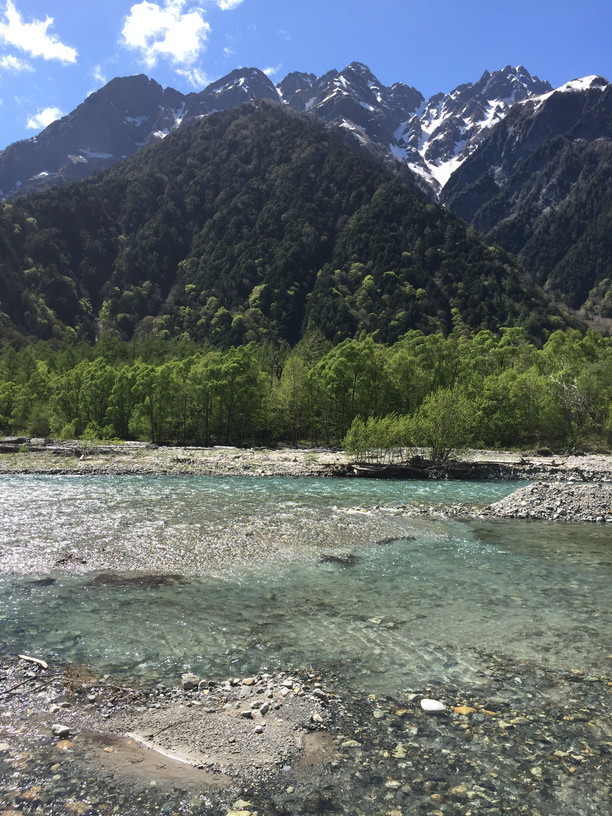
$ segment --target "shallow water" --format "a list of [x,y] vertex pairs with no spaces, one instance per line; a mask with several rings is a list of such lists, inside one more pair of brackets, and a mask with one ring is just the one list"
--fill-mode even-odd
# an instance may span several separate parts
[[[336,674],[357,689],[390,694],[425,683],[454,682],[478,684],[486,651],[555,668],[603,672],[609,628],[609,582],[612,569],[608,531],[592,525],[567,525],[511,521],[469,522],[408,518],[396,509],[403,505],[467,502],[490,503],[516,487],[507,483],[415,482],[313,479],[122,477],[8,477],[0,478],[0,558],[5,574],[0,583],[0,650],[5,653],[25,652],[53,660],[70,660],[105,672],[175,679],[187,668],[211,677],[237,676],[263,669],[315,669]],[[91,579],[101,570],[131,568],[182,573],[186,581],[151,587]],[[320,556],[355,555],[352,566],[320,561]],[[234,557],[223,568],[209,553],[217,546]]]

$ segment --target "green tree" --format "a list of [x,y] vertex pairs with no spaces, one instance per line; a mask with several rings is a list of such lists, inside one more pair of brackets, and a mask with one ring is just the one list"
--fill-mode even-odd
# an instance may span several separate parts
[[477,422],[472,402],[458,389],[440,389],[427,397],[423,404],[413,417],[414,440],[417,445],[429,448],[430,456],[435,461],[445,462],[458,450],[466,447],[472,440]]

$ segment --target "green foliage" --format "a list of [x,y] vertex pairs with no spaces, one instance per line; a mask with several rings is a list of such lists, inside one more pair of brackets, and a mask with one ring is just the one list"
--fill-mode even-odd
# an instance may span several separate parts
[[429,456],[432,460],[443,462],[448,460],[454,452],[467,446],[472,441],[477,422],[474,404],[458,388],[453,389],[441,389],[430,394],[413,417],[413,438],[415,445],[429,448]]
[[[490,176],[490,163],[495,161],[494,156],[479,152],[448,185],[445,192],[450,209],[464,216],[477,228],[486,232],[492,240],[516,255],[521,263],[541,285],[575,309],[584,308],[588,317],[612,317],[610,281],[612,277],[612,143],[609,138],[577,138],[570,130],[568,134],[547,139],[539,148],[501,175],[502,179],[494,182]],[[468,179],[464,175],[477,165],[482,176]],[[494,139],[488,148],[496,150]]]

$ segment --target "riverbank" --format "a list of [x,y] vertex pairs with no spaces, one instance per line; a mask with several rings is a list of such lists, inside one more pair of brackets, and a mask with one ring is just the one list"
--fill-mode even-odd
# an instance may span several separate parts
[[280,476],[302,477],[351,476],[376,478],[459,479],[484,480],[612,481],[612,454],[597,454],[552,456],[544,453],[473,450],[462,451],[461,458],[442,466],[417,455],[406,465],[353,464],[344,451],[321,448],[241,448],[218,446],[209,448],[191,447],[159,447],[145,443],[91,444],[80,441],[62,441],[13,437],[0,440],[0,473],[88,475],[131,475]]
[[539,482],[522,488],[505,498],[489,506],[483,515],[495,518],[542,519],[553,521],[575,521],[605,523],[612,523],[612,482],[588,484],[576,483],[550,483]]
[[97,677],[83,667],[46,667],[23,660],[5,660],[0,667],[0,692],[4,702],[0,731],[0,792],[5,816],[52,811],[83,816],[135,816],[173,813],[183,816],[299,816],[329,812],[367,816],[425,813],[439,816],[469,813],[556,816],[600,816],[605,811],[610,733],[603,702],[609,678],[580,671],[555,672],[489,655],[476,688],[434,684],[405,690],[397,697],[364,696],[312,674],[264,674],[227,680],[201,679],[187,674],[180,685],[133,686],[115,679]]
[[0,473],[66,475],[153,475],[200,476],[274,476],[319,477],[345,475],[348,461],[343,452],[324,449],[277,448],[273,449],[216,446],[208,448],[192,447],[159,447],[145,443],[93,444],[20,438],[16,441],[0,440]]
[[[472,450],[462,452],[462,458],[441,466],[417,455],[406,465],[368,465],[351,463],[343,451],[326,449],[282,448],[275,449],[222,447],[202,448],[180,447],[158,447],[142,443],[127,443],[112,445],[85,445],[80,442],[63,442],[20,438],[0,440],[0,474],[104,476],[139,476],[144,475],[177,476],[270,477],[351,477],[365,479],[503,481],[538,481],[535,485],[523,487],[501,501],[490,505],[484,504],[440,506],[401,506],[398,511],[410,516],[448,516],[462,518],[510,518],[573,522],[612,522],[612,455],[552,456],[544,454]],[[385,535],[395,535],[395,530],[386,530]]]
[[601,524],[612,523],[612,482],[595,482],[587,483],[570,481],[552,482],[540,481],[517,489],[508,496],[489,505],[478,503],[469,504],[461,503],[442,506],[438,505],[424,505],[402,508],[405,514],[412,517],[475,519],[502,519],[535,520],[553,522],[584,522]]

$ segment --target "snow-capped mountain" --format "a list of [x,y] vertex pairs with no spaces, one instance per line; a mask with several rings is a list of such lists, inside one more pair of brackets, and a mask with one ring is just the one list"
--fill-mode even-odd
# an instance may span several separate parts
[[612,316],[610,216],[612,212],[612,85],[602,77],[590,76],[570,82],[553,91],[528,99],[514,106],[484,142],[451,177],[440,198],[446,206],[516,256],[539,283],[588,318],[609,322],[595,324],[610,329]]
[[184,95],[170,88],[165,89],[143,75],[115,79],[89,97],[72,112],[30,139],[12,144],[0,153],[0,198],[6,199],[84,177],[120,160],[199,117],[255,100],[268,100],[286,105],[301,114],[317,117],[346,137],[399,169],[411,169],[419,186],[436,199],[449,179],[517,104],[537,99],[541,105],[553,91],[550,84],[530,75],[522,66],[484,73],[476,83],[462,84],[448,94],[438,94],[427,100],[413,87],[399,82],[385,87],[364,64],[355,61],[341,71],[332,70],[322,76],[294,71],[276,85],[257,68],[239,68],[199,92]]
[[390,155],[413,171],[427,190],[437,195],[450,176],[487,136],[493,126],[506,116],[513,104],[553,90],[550,84],[530,75],[524,67],[510,67],[491,73],[486,70],[478,82],[460,85],[448,94],[437,94],[427,101],[415,88],[399,83],[386,88],[364,64],[354,62],[341,72],[333,71],[319,78],[311,74],[289,74],[278,87],[283,101],[296,110],[317,116],[328,123],[344,129],[365,146],[383,146]]
[[423,95],[414,88],[401,83],[386,87],[373,75],[367,66],[354,61],[341,72],[332,71],[319,78],[306,74],[289,74],[278,86],[282,101],[298,111],[312,114],[331,124],[351,131],[360,142],[389,146],[393,139],[393,133],[408,114],[416,112],[424,103]]
[[213,83],[201,92],[184,95],[170,87],[165,89],[153,80],[141,75],[114,79],[89,97],[71,113],[50,125],[34,138],[13,143],[0,153],[0,199],[35,192],[70,181],[84,178],[131,155],[144,146],[160,140],[184,124],[200,116],[231,108],[256,99],[270,99],[278,101],[279,95],[273,83],[259,69],[240,69]]
[[[515,105],[478,151],[468,158],[454,174],[444,189],[441,198],[452,210],[485,232],[493,228],[516,208],[518,200],[527,188],[533,197],[538,177],[537,210],[552,208],[566,196],[581,170],[580,163],[566,164],[560,171],[557,167],[565,146],[573,144],[580,148],[601,139],[612,144],[612,85],[603,77],[591,76],[572,81],[556,89],[526,99]],[[489,205],[494,199],[496,204],[494,209]],[[526,161],[531,169],[526,172]]]

